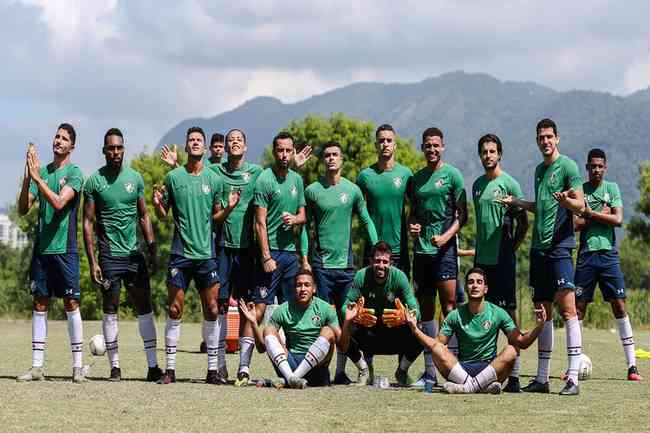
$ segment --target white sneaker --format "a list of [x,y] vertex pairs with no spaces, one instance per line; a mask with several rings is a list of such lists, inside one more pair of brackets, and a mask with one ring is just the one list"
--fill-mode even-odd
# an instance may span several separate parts
[[443,387],[443,391],[448,394],[467,394],[469,393],[462,384],[457,384],[453,382],[445,382],[442,387]]
[[45,376],[44,375],[44,371],[43,367],[32,367],[25,373],[19,376],[17,376],[16,380],[21,382],[34,381],[39,381],[44,380]]
[[414,388],[420,389],[424,389],[426,384],[427,379],[428,380],[433,382],[435,387],[437,385],[437,381],[436,377],[433,377],[426,372],[424,372],[420,377],[412,386]]
[[87,381],[86,377],[85,376],[85,372],[83,367],[73,367],[73,371],[72,380],[73,383],[82,383]]
[[495,381],[491,383],[486,387],[487,388],[481,390],[480,393],[492,394],[496,395],[501,393],[502,389],[500,384],[499,381]]
[[290,388],[295,389],[305,389],[307,386],[307,380],[303,378],[300,378],[296,376],[291,376],[287,381],[288,384]]

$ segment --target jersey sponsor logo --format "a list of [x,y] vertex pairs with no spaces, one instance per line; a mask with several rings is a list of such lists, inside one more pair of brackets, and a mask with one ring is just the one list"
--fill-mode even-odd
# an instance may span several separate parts
[[245,182],[249,182],[251,178],[251,174],[247,172],[245,172],[242,174],[242,178]]
[[126,182],[124,185],[125,189],[127,192],[128,193],[133,193],[135,189],[135,188],[134,184],[130,182]]
[[482,324],[483,329],[488,330],[491,328],[492,324],[493,323],[489,320],[484,320]]
[[476,197],[480,197],[482,193],[482,190],[478,189],[476,191],[475,189],[474,196]]
[[399,188],[402,184],[402,179],[400,177],[397,177],[393,178],[393,183],[394,187]]
[[211,192],[211,188],[210,185],[206,184],[202,184],[202,192],[207,195],[208,194]]
[[343,192],[342,191],[339,195],[339,198],[340,202],[344,204],[348,202],[348,197],[347,193]]
[[298,192],[296,186],[294,185],[292,185],[290,190],[290,194],[293,196],[297,196]]
[[314,325],[320,324],[321,320],[320,316],[316,315],[312,316],[311,320]]
[[443,187],[445,183],[444,179],[439,179],[435,182],[435,186],[438,188],[442,188]]

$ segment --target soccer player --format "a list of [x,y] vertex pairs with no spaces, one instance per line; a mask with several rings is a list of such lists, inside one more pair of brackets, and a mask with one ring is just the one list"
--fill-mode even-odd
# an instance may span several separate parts
[[[221,164],[225,150],[224,137],[222,133],[214,133],[211,137],[210,147],[209,145],[210,157],[205,162],[206,168],[216,165]],[[179,167],[178,156],[176,149],[167,145],[163,145],[161,149],[161,159],[166,163],[174,168]]]
[[400,354],[399,364],[394,376],[400,386],[408,386],[413,382],[408,374],[409,367],[422,351],[422,347],[406,326],[406,310],[413,310],[419,319],[419,307],[412,288],[405,273],[391,265],[391,248],[386,242],[380,241],[372,248],[372,265],[361,269],[357,272],[341,310],[344,320],[339,346],[358,367],[361,373],[357,384],[370,384],[375,380],[372,365],[364,366],[361,351],[372,356],[379,354]]
[[[255,222],[254,226],[261,253],[256,273],[256,285],[253,295],[258,323],[261,323],[267,305],[273,303],[277,294],[278,300],[288,299],[291,295],[288,291],[293,284],[299,269],[299,264],[296,249],[296,237],[294,229],[298,230],[305,222],[305,210],[304,187],[301,176],[289,168],[295,153],[293,137],[289,133],[281,132],[273,138],[273,154],[275,161],[272,167],[263,170],[257,179],[254,189]],[[254,338],[246,336],[240,340],[240,361],[235,386],[247,386],[250,380],[250,361],[254,344]]]
[[[437,324],[435,320],[435,298],[437,293],[440,299],[441,312],[443,317],[455,307],[455,293],[458,270],[456,235],[467,220],[466,196],[463,177],[458,169],[442,160],[445,149],[443,133],[440,129],[433,127],[423,131],[421,148],[424,154],[427,165],[413,176],[412,186],[409,192],[412,207],[409,224],[409,231],[414,238],[414,263],[413,268],[414,286],[422,314],[421,326],[425,334],[433,338],[437,333]],[[436,381],[435,367],[430,352],[425,348],[425,371],[416,385],[423,386],[426,380]],[[453,351],[457,350],[456,338],[451,338],[449,344]]]
[[[497,394],[501,392],[501,383],[508,378],[517,358],[519,349],[525,349],[531,345],[542,331],[546,320],[544,308],[536,309],[536,326],[531,332],[522,334],[506,311],[485,299],[489,288],[486,283],[485,274],[480,268],[473,268],[466,274],[466,285],[468,297],[467,303],[451,312],[446,316],[437,339],[431,338],[418,329],[416,315],[408,314],[408,325],[419,341],[428,348],[439,371],[448,381],[442,387],[448,393],[470,393],[483,392]],[[451,335],[456,335],[459,343],[459,353],[456,357],[446,346]],[[497,338],[500,329],[508,338],[508,345],[497,355]]]
[[[102,289],[103,305],[102,326],[110,368],[110,381],[119,381],[121,377],[118,350],[118,319],[117,314],[120,298],[120,290],[123,283],[137,311],[139,331],[143,340],[148,366],[147,380],[156,382],[163,374],[158,366],[156,354],[157,339],[152,307],[148,268],[143,255],[139,252],[136,226],[139,224],[149,252],[150,263],[154,263],[156,255],[155,240],[144,197],[144,181],[138,172],[123,164],[125,151],[123,135],[119,129],[111,128],[105,133],[103,149],[106,165],[93,173],[84,183],[84,198],[83,227],[84,241],[92,279]],[[99,262],[95,256],[95,229],[99,239]]]
[[[329,303],[315,296],[316,286],[312,273],[306,268],[296,274],[294,295],[274,311],[267,326],[262,330],[258,325],[255,309],[252,303],[248,305],[241,298],[240,309],[253,330],[260,351],[266,351],[278,375],[283,378],[289,387],[301,389],[307,386],[326,386],[330,384],[329,365],[336,342],[341,333],[336,312]],[[285,333],[286,345],[281,344],[280,329]]]
[[585,209],[581,216],[574,219],[576,230],[580,230],[580,243],[575,276],[578,319],[582,322],[587,310],[588,304],[592,302],[596,284],[598,284],[606,301],[610,302],[612,310],[617,322],[619,335],[628,365],[628,380],[637,381],[642,379],[636,366],[635,347],[632,328],[626,309],[624,279],[616,246],[615,228],[621,226],[623,221],[623,205],[618,185],[604,179],[607,169],[607,157],[602,149],[591,149],[588,154],[586,168],[590,179],[582,185],[586,203]]
[[538,364],[537,377],[521,390],[528,392],[549,393],[549,374],[553,340],[552,304],[556,303],[560,314],[565,322],[568,363],[568,378],[564,388],[560,391],[560,395],[579,395],[578,374],[582,342],[581,331],[576,310],[572,254],[572,250],[576,245],[573,229],[573,213],[581,213],[584,209],[584,199],[580,174],[576,163],[565,155],[560,154],[558,147],[560,140],[555,122],[550,119],[541,119],[536,126],[537,144],[544,161],[538,165],[535,171],[535,202],[530,202],[509,195],[499,200],[503,203],[522,208],[535,214],[532,242],[530,254],[530,284],[534,291],[533,298],[536,308],[544,307],[547,321],[538,341]]
[[[505,206],[498,201],[501,197],[512,196],[522,199],[523,195],[519,183],[501,168],[500,163],[502,156],[502,143],[498,136],[490,133],[481,137],[478,142],[478,153],[485,173],[476,179],[472,187],[472,194],[476,218],[476,254],[473,265],[484,270],[487,287],[491,288],[486,294],[486,300],[506,310],[516,325],[516,260],[515,253],[525,238],[528,228],[527,213],[520,208]],[[520,359],[518,355],[504,392],[520,392],[519,375]]]
[[[237,193],[238,200],[234,208],[230,208],[226,203],[222,203],[223,210],[221,225],[221,240],[223,244],[219,251],[219,269],[220,289],[219,294],[220,336],[218,348],[219,381],[225,385],[228,374],[226,367],[225,340],[227,333],[227,314],[230,297],[248,302],[252,300],[254,281],[256,250],[253,237],[253,226],[254,210],[252,202],[255,183],[262,169],[259,165],[245,161],[247,147],[245,134],[241,130],[233,129],[226,134],[227,161],[209,167],[222,177],[223,184],[222,197],[227,197],[232,193]],[[244,348],[253,336],[252,330],[241,312],[239,334]],[[240,355],[249,356],[244,351],[240,351]]]
[[[205,168],[202,159],[205,152],[205,134],[200,127],[190,127],[187,132],[185,149],[188,154],[188,160],[185,165],[174,169],[167,174],[163,189],[154,187],[153,200],[154,208],[159,219],[166,218],[171,209],[174,220],[174,235],[171,248],[168,270],[168,316],[165,331],[166,353],[166,370],[159,383],[166,384],[175,382],[176,351],[180,334],[180,324],[184,306],[185,292],[193,279],[200,296],[204,318],[203,327],[203,338],[207,345],[208,370],[205,383],[218,384],[217,349],[219,338],[218,296],[219,288],[218,268],[213,233],[213,219],[219,219],[222,211],[220,206],[222,187],[222,181],[214,171]],[[238,198],[232,194],[228,198],[230,204]]]
[[24,374],[17,377],[19,381],[44,380],[44,354],[47,335],[47,312],[50,300],[54,296],[62,298],[68,322],[68,331],[72,356],[72,382],[77,383],[86,381],[82,365],[83,347],[83,331],[79,305],[80,296],[79,275],[79,259],[77,247],[77,217],[83,178],[81,170],[70,161],[70,156],[75,147],[76,133],[71,124],[63,123],[58,127],[53,140],[53,161],[42,168],[36,151],[30,143],[26,158],[25,171],[17,206],[19,215],[25,216],[38,199],[38,225],[33,255],[30,268],[31,290],[33,298],[32,335],[32,368]]
[[[305,191],[307,222],[302,231],[302,240],[303,268],[310,268],[307,258],[309,226],[313,225],[314,233],[311,254],[311,266],[316,282],[318,297],[334,305],[337,310],[341,310],[354,276],[354,269],[352,247],[352,213],[356,213],[371,243],[375,244],[378,240],[375,227],[368,214],[363,194],[358,186],[341,175],[343,161],[342,148],[338,142],[330,141],[322,145],[321,157],[325,167],[325,175],[308,186]],[[338,351],[334,384],[347,385],[351,383],[345,372],[347,358],[343,352]]]
[[[388,124],[383,124],[378,127],[375,134],[376,141],[375,146],[377,153],[377,162],[360,172],[356,181],[366,200],[369,214],[378,233],[378,237],[388,243],[393,253],[392,264],[400,269],[408,276],[410,275],[410,266],[408,248],[407,227],[405,209],[405,200],[407,188],[413,175],[410,169],[396,162],[395,158],[397,146],[396,133],[392,126]],[[371,261],[370,252],[374,243],[365,242],[364,257],[368,265]]]

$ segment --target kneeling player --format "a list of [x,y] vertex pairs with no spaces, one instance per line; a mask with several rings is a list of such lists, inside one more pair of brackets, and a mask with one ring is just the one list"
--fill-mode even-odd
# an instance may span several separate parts
[[[387,243],[380,241],[373,248],[372,265],[357,272],[343,307],[344,321],[339,346],[356,365],[360,370],[358,384],[371,384],[373,380],[373,373],[362,358],[362,354],[372,357],[376,354],[401,354],[395,377],[399,385],[408,386],[413,383],[408,374],[408,369],[412,363],[422,352],[422,346],[406,327],[406,308],[413,311],[419,318],[419,307],[413,291],[404,272],[391,265],[391,250]],[[387,309],[394,303],[398,309]]]
[[[253,329],[259,352],[266,351],[279,376],[284,378],[290,388],[304,388],[308,386],[326,386],[330,384],[329,365],[337,338],[341,333],[335,309],[328,303],[314,296],[316,289],[312,272],[303,269],[296,275],[294,296],[274,311],[267,326],[262,330],[257,324],[257,319],[253,303],[247,305],[240,299],[240,309]],[[286,345],[282,345],[279,333],[282,328],[286,337]]]
[[[430,350],[437,369],[448,381],[442,386],[447,393],[468,393],[485,392],[497,394],[501,392],[501,382],[508,378],[517,357],[517,349],[525,349],[531,345],[543,329],[546,318],[544,309],[535,310],[536,316],[536,328],[529,333],[522,334],[506,311],[490,302],[484,300],[488,287],[485,282],[485,273],[479,268],[474,268],[467,272],[466,283],[469,302],[450,312],[445,319],[437,339],[431,338],[418,329],[415,314],[408,314],[408,323],[411,330],[418,340]],[[447,349],[446,345],[451,335],[456,335],[459,342],[459,354],[458,359]],[[509,343],[507,347],[497,355],[497,339],[499,329],[505,333]]]

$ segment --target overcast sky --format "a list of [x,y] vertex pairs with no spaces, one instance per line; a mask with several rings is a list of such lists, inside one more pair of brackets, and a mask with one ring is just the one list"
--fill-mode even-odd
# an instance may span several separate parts
[[151,149],[170,127],[188,117],[209,117],[233,108],[255,96],[270,95],[289,103],[357,81],[412,82],[450,71],[484,72],[503,80],[534,81],[558,90],[593,89],[624,95],[650,86],[650,41],[647,30],[647,1],[440,1],[321,0],[299,1],[223,1],[0,0],[0,39],[5,47],[0,78],[0,140],[2,144],[0,206],[14,199],[23,170],[26,142],[35,140],[43,160],[50,161],[51,139],[59,122],[70,121],[78,130],[78,145],[72,158],[87,174],[102,164],[101,141],[105,130],[116,125],[124,131],[131,155],[147,146]]

